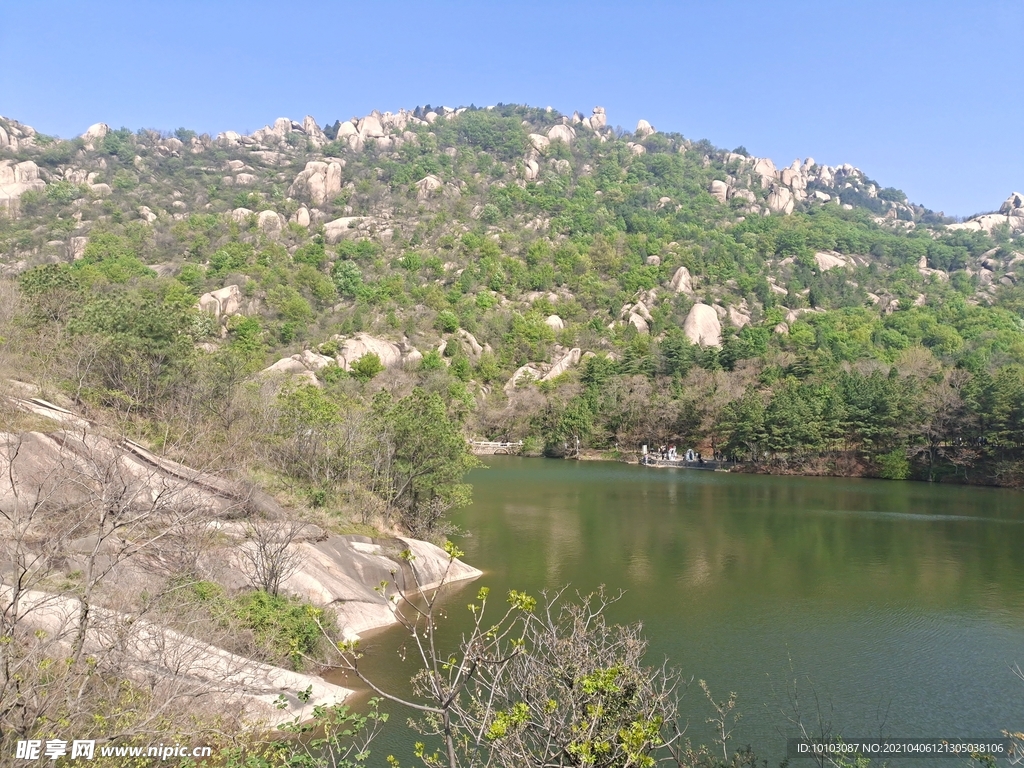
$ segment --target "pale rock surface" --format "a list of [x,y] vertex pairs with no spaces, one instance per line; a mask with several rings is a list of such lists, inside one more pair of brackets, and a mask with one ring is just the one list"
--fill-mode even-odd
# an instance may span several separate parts
[[371,138],[382,138],[386,135],[378,115],[372,114],[359,121],[358,130],[360,136],[365,140]]
[[463,348],[474,363],[479,361],[480,356],[486,351],[490,353],[491,349],[489,345],[481,345],[474,335],[468,331],[460,328],[456,333],[457,338],[459,339]]
[[138,206],[137,211],[140,217],[148,223],[151,223],[157,219],[157,215],[147,206]]
[[254,212],[252,210],[245,208],[237,208],[232,210],[230,216],[236,222],[240,224],[246,224]]
[[691,295],[693,291],[691,274],[685,266],[682,266],[677,269],[670,282],[670,288],[677,294],[684,294]]
[[560,330],[564,329],[564,321],[557,315],[549,315],[545,320],[545,324],[554,330]]
[[683,330],[692,343],[705,347],[716,346],[721,346],[721,324],[717,313],[713,307],[702,303],[697,303],[691,309],[684,322]]
[[847,267],[851,266],[848,260],[839,253],[832,251],[819,251],[814,254],[814,258],[819,270],[824,272],[837,267]]
[[792,213],[795,207],[795,200],[791,191],[787,187],[775,185],[768,196],[767,204],[769,209],[773,212],[788,215]]
[[307,197],[314,205],[319,206],[334,198],[341,191],[342,167],[340,162],[311,161],[306,163],[304,170],[299,173],[288,190],[288,195],[296,198]]
[[650,329],[647,321],[639,314],[635,312],[630,312],[627,322],[631,325],[636,328],[637,332],[643,334],[648,334]]
[[326,136],[320,128],[313,117],[307,115],[303,121],[302,128],[308,139],[316,148],[320,148],[326,145],[328,141]]
[[303,352],[279,360],[264,370],[263,373],[278,373],[297,374],[320,371],[335,362],[333,358],[318,353],[311,350],[304,350]]
[[83,236],[70,237],[68,251],[72,260],[76,260],[81,259],[84,255],[84,251],[88,241],[88,238]]
[[726,182],[719,180],[714,180],[710,183],[709,190],[710,194],[721,203],[726,203],[728,199],[730,190],[729,186]]
[[200,309],[213,315],[219,321],[239,312],[242,304],[242,293],[238,285],[230,285],[218,290],[204,294],[199,300]]
[[652,125],[646,119],[640,119],[637,124],[635,132],[641,139],[646,138],[655,133],[656,131]]
[[40,177],[38,167],[33,161],[23,161],[18,163],[8,160],[0,162],[0,209],[13,213],[17,212],[19,198],[26,192],[33,191],[44,191],[46,184]]
[[593,130],[597,131],[607,126],[607,120],[605,108],[599,106],[595,106],[592,111],[592,115],[590,119],[590,126]]
[[536,159],[529,157],[524,160],[524,178],[529,181],[529,180],[536,180],[539,174],[540,167]]
[[[355,535],[340,535],[317,542],[303,542],[293,546],[299,555],[300,567],[282,585],[286,592],[298,595],[315,604],[332,607],[338,617],[338,623],[346,640],[355,640],[366,631],[397,622],[386,601],[394,596],[397,590],[410,595],[416,591],[436,588],[442,580],[453,582],[477,578],[482,573],[457,559],[451,562],[444,551],[432,544],[409,538],[384,539]],[[414,556],[410,562],[401,558],[402,550],[409,550]],[[374,589],[382,582],[388,583],[385,596]]]
[[283,217],[274,211],[268,210],[264,210],[259,213],[257,217],[257,224],[260,230],[271,236],[279,235],[284,225]]
[[562,141],[567,144],[571,144],[576,137],[575,131],[570,126],[559,124],[550,128],[547,135],[550,141]]
[[111,130],[107,124],[101,122],[92,125],[79,137],[82,138],[89,149],[94,149],[96,144],[104,139]]
[[340,218],[326,223],[324,233],[325,239],[328,244],[336,244],[342,240],[357,236],[361,226],[365,225],[372,221],[371,217],[350,216]]
[[927,255],[922,255],[919,260],[917,267],[919,273],[924,277],[936,276],[941,280],[949,280],[949,274],[942,270],[929,268],[927,264]]
[[561,375],[579,363],[582,355],[580,348],[573,348],[565,354],[553,364],[549,371],[542,377],[541,381],[549,381]]
[[301,206],[290,219],[290,221],[308,229],[311,222],[310,212],[306,206]]
[[[83,636],[86,654],[109,653],[112,633],[117,632],[117,657],[121,676],[142,686],[158,685],[161,679],[174,679],[179,686],[194,686],[198,695],[223,707],[238,708],[244,720],[266,727],[292,721],[311,719],[315,707],[328,707],[343,703],[352,691],[328,682],[317,676],[295,672],[239,656],[190,636],[134,616],[130,617],[93,604],[89,609],[90,622]],[[26,625],[44,632],[58,644],[70,646],[77,636],[82,607],[76,598],[29,590],[21,595],[18,606]],[[308,691],[309,696],[299,700],[298,691]]]
[[544,373],[537,364],[527,363],[515,371],[503,388],[506,395],[511,395],[521,381],[539,381],[543,377]]
[[404,340],[398,343],[378,338],[365,333],[357,333],[352,338],[334,337],[340,344],[340,348],[336,358],[339,365],[346,370],[351,370],[351,365],[366,354],[376,354],[385,368],[389,368],[412,363],[416,360],[422,359],[422,355]]
[[420,202],[429,199],[434,192],[443,188],[443,182],[436,176],[431,174],[416,182],[417,198]]
[[534,133],[530,133],[528,138],[534,150],[541,152],[545,151],[550,145],[550,139],[543,135]]
[[999,209],[999,212],[1007,215],[1011,215],[1016,211],[1024,210],[1024,194],[1017,192],[1013,192],[1002,204]]
[[753,167],[753,173],[760,177],[761,181],[762,187],[767,188],[778,178],[778,172],[772,160],[768,158],[757,158]]
[[751,323],[750,313],[745,300],[743,300],[740,305],[729,305],[727,309],[729,319],[734,327],[741,328]]

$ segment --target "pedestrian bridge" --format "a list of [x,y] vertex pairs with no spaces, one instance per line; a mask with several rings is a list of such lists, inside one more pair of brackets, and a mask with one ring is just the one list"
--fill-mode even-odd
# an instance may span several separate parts
[[517,455],[521,452],[523,445],[523,441],[513,442],[485,441],[470,441],[471,452],[477,455]]

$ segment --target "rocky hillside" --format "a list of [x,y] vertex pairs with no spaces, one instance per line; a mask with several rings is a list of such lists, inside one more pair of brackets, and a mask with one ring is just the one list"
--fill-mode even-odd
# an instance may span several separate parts
[[[262,369],[319,387],[373,379],[382,368],[411,379],[444,369],[471,402],[469,430],[481,436],[534,438],[552,450],[570,434],[599,449],[669,439],[756,458],[844,449],[870,453],[857,472],[879,472],[878,450],[904,452],[912,464],[957,440],[984,441],[982,394],[956,394],[973,408],[968,433],[925,437],[922,413],[877,440],[851,422],[849,401],[828,427],[821,397],[803,403],[821,424],[813,434],[772,438],[761,428],[744,438],[735,416],[745,393],[768,409],[784,387],[810,387],[896,365],[902,375],[915,353],[915,403],[954,370],[991,377],[1024,361],[1018,271],[1024,259],[1024,196],[1013,192],[997,210],[959,223],[922,207],[849,163],[835,167],[798,159],[787,166],[639,123],[632,132],[610,126],[604,108],[566,116],[552,110],[502,105],[482,109],[422,107],[321,124],[282,118],[250,135],[116,130],[99,123],[70,141],[44,136],[13,120],[0,118],[0,254],[6,274],[49,307],[47,320],[66,324],[76,312],[52,305],[55,286],[69,280],[100,294],[121,296],[130,285],[139,312],[147,301],[189,303],[202,311],[188,322],[189,354],[215,356],[242,342],[257,351]],[[625,402],[669,402],[657,418]]]

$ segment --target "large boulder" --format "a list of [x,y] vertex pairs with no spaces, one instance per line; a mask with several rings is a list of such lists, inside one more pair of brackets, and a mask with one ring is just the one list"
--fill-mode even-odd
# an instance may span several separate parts
[[1008,215],[1024,215],[1024,195],[1018,192],[1013,192],[1003,203],[1000,207],[998,212]]
[[761,181],[762,187],[767,188],[778,178],[778,173],[773,161],[769,158],[757,158],[752,169],[754,174],[760,177]]
[[342,167],[340,162],[311,161],[306,163],[304,170],[299,173],[288,190],[288,195],[297,198],[308,198],[314,205],[319,206],[334,198],[341,191]]
[[685,334],[692,343],[704,347],[721,347],[721,324],[717,313],[713,307],[702,303],[697,303],[691,309],[684,322],[683,329]]
[[307,115],[303,121],[302,128],[308,139],[316,148],[320,148],[327,144],[328,140],[326,136],[320,128],[313,117]]
[[12,214],[17,211],[19,198],[25,193],[31,191],[42,191],[46,185],[44,181],[40,179],[38,166],[33,161],[24,161],[16,164],[9,160],[0,162],[0,211],[5,210]]
[[382,138],[386,135],[380,120],[378,116],[373,113],[359,121],[358,132],[361,137],[364,141],[371,138]]
[[280,359],[262,372],[266,373],[303,374],[310,372],[315,373],[311,381],[315,386],[319,383],[316,379],[315,372],[319,371],[336,362],[333,358],[305,349],[304,352]]
[[368,217],[352,216],[348,217],[342,217],[326,223],[324,226],[324,235],[325,239],[328,244],[336,244],[345,239],[356,237],[360,233],[360,229],[373,220]]
[[726,182],[719,180],[713,180],[709,186],[709,191],[711,195],[721,203],[726,203],[729,197],[730,187]]
[[628,324],[633,326],[639,334],[648,334],[650,330],[648,322],[643,316],[636,312],[630,312],[627,320]]
[[279,235],[285,223],[283,217],[274,211],[268,210],[264,210],[259,213],[257,217],[257,224],[260,230],[268,235],[273,236]]
[[548,134],[549,141],[562,141],[567,144],[571,144],[576,137],[574,129],[570,126],[559,124],[549,129]]
[[590,126],[593,130],[597,131],[604,128],[607,124],[606,109],[600,106],[593,107],[593,113],[590,119]]
[[792,213],[795,207],[795,200],[792,191],[785,186],[775,185],[772,189],[768,197],[767,204],[769,209],[773,212],[788,215]]
[[847,267],[851,266],[850,262],[839,253],[832,251],[825,252],[820,251],[815,253],[814,258],[819,270],[823,272],[838,267]]
[[230,285],[218,290],[204,294],[199,300],[200,309],[213,315],[219,321],[239,312],[242,304],[242,294],[238,285]]
[[545,324],[555,331],[564,329],[564,321],[558,315],[552,314],[545,319]]
[[306,206],[300,206],[293,216],[289,220],[289,221],[305,228],[308,228],[311,222],[310,212]]
[[563,374],[571,368],[577,365],[580,361],[582,353],[580,348],[573,348],[559,358],[543,376],[541,381],[549,381]]
[[682,266],[677,269],[670,282],[670,287],[675,293],[691,295],[693,291],[691,274],[685,266]]
[[398,343],[379,338],[363,333],[357,333],[352,337],[346,339],[335,337],[341,344],[337,356],[337,363],[346,370],[351,370],[351,365],[367,354],[376,354],[385,368],[395,367],[406,363],[412,363],[414,359],[419,357],[419,353],[406,342]]
[[443,188],[443,182],[436,176],[431,174],[416,182],[417,198],[420,202],[429,199],[434,192]]
[[738,305],[729,305],[727,309],[730,322],[737,328],[742,328],[751,322],[749,310],[745,299]]
[[656,132],[655,128],[646,120],[642,119],[638,121],[635,132],[640,138],[646,138]]
[[109,125],[101,122],[90,126],[81,136],[87,147],[94,148],[97,143],[103,140],[110,131]]
[[534,150],[541,152],[545,151],[550,146],[550,139],[543,135],[534,133],[530,133],[528,138]]

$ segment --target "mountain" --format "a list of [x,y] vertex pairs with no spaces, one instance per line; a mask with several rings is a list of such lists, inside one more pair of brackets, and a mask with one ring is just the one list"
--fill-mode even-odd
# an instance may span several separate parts
[[[33,306],[33,329],[69,339],[117,336],[139,344],[133,355],[88,373],[85,391],[105,403],[127,397],[147,419],[156,413],[170,378],[244,348],[264,373],[365,399],[383,387],[401,393],[426,382],[466,405],[468,434],[525,440],[529,449],[558,454],[578,438],[585,449],[634,451],[643,443],[675,442],[747,461],[760,470],[939,478],[1009,484],[1022,482],[1024,327],[1018,269],[1024,258],[1024,196],[1013,192],[997,210],[960,223],[908,201],[899,188],[883,187],[854,165],[827,166],[808,158],[786,166],[638,123],[633,132],[611,127],[601,106],[587,116],[512,105],[456,109],[426,106],[321,124],[282,118],[250,135],[116,130],[99,123],[72,141],[45,136],[11,119],[0,119],[0,255],[3,270]],[[130,386],[142,366],[156,372]]]

